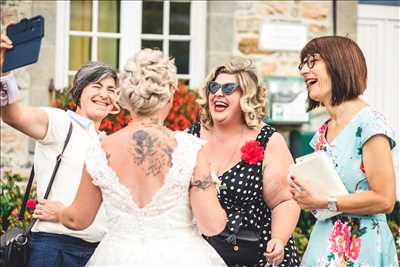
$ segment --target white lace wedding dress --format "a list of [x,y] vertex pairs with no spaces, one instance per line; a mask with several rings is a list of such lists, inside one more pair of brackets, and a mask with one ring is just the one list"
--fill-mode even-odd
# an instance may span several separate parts
[[115,172],[109,167],[105,153],[98,142],[90,148],[89,154],[86,163],[86,167],[93,179],[93,183],[101,189],[104,207],[109,219],[109,230],[89,261],[87,266],[225,266],[224,262],[217,253],[202,237],[194,223],[189,201],[189,184],[193,169],[196,163],[197,153],[204,141],[183,132],[176,132],[177,145],[172,154],[172,166],[166,176],[164,184],[145,207],[139,208],[132,198],[129,189],[119,182]]

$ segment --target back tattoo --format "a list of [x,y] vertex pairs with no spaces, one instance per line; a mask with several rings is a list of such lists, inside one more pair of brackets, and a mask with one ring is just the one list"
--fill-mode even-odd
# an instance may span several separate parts
[[133,142],[132,144],[131,153],[133,157],[134,163],[140,167],[145,171],[145,175],[148,176],[150,175],[155,176],[159,175],[165,167],[171,167],[172,163],[172,155],[173,149],[171,146],[160,141],[159,138],[152,135],[145,130],[141,129],[136,131],[132,134],[132,138]]

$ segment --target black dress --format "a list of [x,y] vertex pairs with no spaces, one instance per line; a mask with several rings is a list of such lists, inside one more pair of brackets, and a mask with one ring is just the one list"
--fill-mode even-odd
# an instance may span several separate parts
[[[271,210],[266,204],[263,198],[262,160],[253,165],[241,160],[234,166],[222,174],[219,178],[226,189],[221,189],[218,196],[220,203],[227,213],[228,217],[228,221],[227,226],[224,232],[232,235],[227,238],[227,234],[210,237],[205,238],[217,251],[229,266],[273,266],[268,264],[266,258],[263,254],[265,251],[267,242],[271,237]],[[300,265],[294,241],[290,238],[284,250],[285,254],[283,262],[279,266],[284,267]],[[256,139],[265,150],[269,137],[276,131],[267,124],[261,130]],[[243,232],[248,230],[257,233],[260,238],[259,241],[244,241],[237,238],[239,232]],[[196,123],[191,125],[188,131],[191,134],[200,137],[200,124]]]

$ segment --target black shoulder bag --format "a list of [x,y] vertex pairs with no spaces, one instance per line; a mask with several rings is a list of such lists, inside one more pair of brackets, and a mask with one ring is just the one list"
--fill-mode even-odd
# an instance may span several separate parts
[[[31,246],[31,230],[37,219],[30,220],[31,221],[26,229],[20,226],[16,226],[9,230],[7,232],[0,236],[0,267],[25,267],[28,263]],[[44,199],[47,199],[49,194],[61,161],[62,156],[71,136],[73,128],[72,123],[70,123],[69,129],[62,151],[57,157],[55,166],[45,194]],[[27,201],[29,197],[34,177],[34,166],[32,166],[29,181],[26,189],[22,206],[18,218],[19,221],[23,221],[26,208]]]

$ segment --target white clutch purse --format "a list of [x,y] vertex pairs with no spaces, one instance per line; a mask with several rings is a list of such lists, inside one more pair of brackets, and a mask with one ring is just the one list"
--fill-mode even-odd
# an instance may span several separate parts
[[[312,187],[312,188],[320,193],[329,197],[335,197],[348,194],[348,192],[342,181],[336,172],[334,167],[325,152],[321,151],[318,151],[296,159],[296,163],[291,165],[289,168],[289,175],[293,176],[300,180],[304,181]],[[312,211],[313,215],[319,220],[323,220],[332,217],[341,213],[342,212],[333,212],[326,209],[318,209]]]

